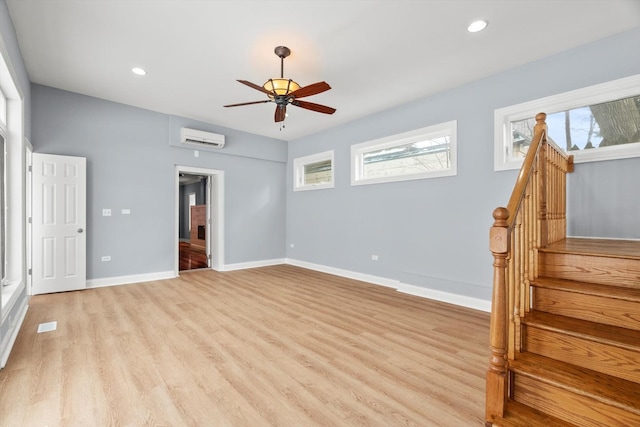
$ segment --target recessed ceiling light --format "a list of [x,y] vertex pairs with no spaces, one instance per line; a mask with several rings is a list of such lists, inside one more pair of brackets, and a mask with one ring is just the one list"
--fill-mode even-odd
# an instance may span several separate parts
[[488,23],[487,21],[482,20],[478,20],[473,22],[469,25],[467,29],[468,31],[473,33],[478,32],[483,30],[487,27]]
[[147,72],[143,69],[139,67],[133,67],[131,71],[135,74],[141,76],[143,76],[147,74]]

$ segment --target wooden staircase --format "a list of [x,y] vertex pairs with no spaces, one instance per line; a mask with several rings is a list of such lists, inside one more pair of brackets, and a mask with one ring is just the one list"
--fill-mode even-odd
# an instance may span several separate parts
[[[578,426],[640,426],[640,241],[614,241],[595,239],[566,239],[539,250],[539,276],[532,283],[532,310],[522,318],[522,349],[510,363],[510,393],[506,414],[492,421],[495,426],[573,425]],[[535,415],[544,414],[544,418],[536,422]],[[526,413],[527,409],[534,409],[533,415]]]
[[[537,157],[531,161],[533,177],[520,190],[517,184],[514,193],[522,190],[515,203],[512,196],[508,208],[498,208],[494,213],[495,222],[491,232],[491,248],[494,255],[494,288],[491,327],[491,344],[492,354],[487,375],[487,401],[486,426],[640,426],[640,241],[565,238],[564,209],[564,188],[549,188],[544,181],[549,175],[541,165],[545,162],[546,127],[540,119],[541,134]],[[549,197],[561,200],[551,210]],[[571,172],[571,158],[568,162],[562,173]],[[565,184],[562,179],[552,178],[554,182]]]

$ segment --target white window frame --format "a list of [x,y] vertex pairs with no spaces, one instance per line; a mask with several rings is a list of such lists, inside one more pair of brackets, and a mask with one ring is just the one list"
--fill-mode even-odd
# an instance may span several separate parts
[[[6,138],[7,131],[4,127],[4,123],[0,123],[0,207],[0,287],[6,286],[9,284],[6,276],[7,268],[7,241],[6,237],[7,225],[7,217],[8,211],[6,201],[6,182],[8,177],[6,159],[6,147],[7,143]],[[2,301],[2,293],[0,289],[0,305]]]
[[[302,191],[334,188],[335,174],[334,149],[327,151],[294,159],[293,164],[293,191]],[[330,182],[313,184],[305,184],[304,180],[305,172],[305,166],[330,159],[331,163],[331,177]]]
[[[5,251],[6,262],[5,279],[5,286],[0,287],[0,300],[1,310],[0,323],[4,324],[15,303],[25,287],[26,260],[25,237],[26,223],[24,193],[25,195],[24,180],[26,174],[24,168],[25,145],[24,130],[24,106],[23,97],[18,86],[18,80],[9,59],[9,55],[3,40],[0,35],[0,88],[6,101],[4,114],[6,122],[2,126],[5,139],[5,204],[6,208]],[[5,360],[0,360],[0,367],[4,364]],[[5,349],[0,348],[0,352]]]
[[[640,74],[611,81],[519,104],[498,109],[494,113],[494,171],[518,169],[522,166],[523,159],[507,161],[505,148],[511,143],[511,127],[509,123],[534,117],[537,113],[542,112],[549,114],[629,97],[640,94]],[[592,149],[569,152],[574,156],[574,163],[579,163],[636,157],[640,157],[640,142]]]
[[4,127],[6,127],[7,123],[7,99],[1,88],[0,89],[0,124]]
[[[363,185],[412,180],[444,177],[457,175],[457,120],[450,121],[414,130],[357,144],[351,146],[351,186]],[[363,162],[364,155],[369,152],[409,144],[415,142],[442,137],[445,136],[450,136],[450,144],[449,153],[451,165],[449,169],[440,170],[421,173],[372,178],[364,178]]]

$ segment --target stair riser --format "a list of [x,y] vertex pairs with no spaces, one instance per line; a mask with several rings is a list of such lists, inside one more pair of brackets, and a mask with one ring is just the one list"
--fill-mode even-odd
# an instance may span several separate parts
[[573,254],[539,252],[539,276],[602,284],[623,287],[640,288],[640,260]]
[[636,414],[584,395],[576,394],[557,386],[545,383],[523,375],[515,374],[512,399],[578,426],[591,427],[597,427],[618,425],[623,426],[640,425],[640,415]]
[[566,292],[558,289],[540,288],[535,288],[533,294],[533,303],[536,310],[569,317],[631,329],[640,330],[640,306],[637,302],[571,292]]
[[527,325],[524,332],[526,350],[544,356],[627,380],[640,383],[640,352],[631,349],[615,347],[601,342],[596,342],[578,337],[570,336],[559,332],[540,329]]

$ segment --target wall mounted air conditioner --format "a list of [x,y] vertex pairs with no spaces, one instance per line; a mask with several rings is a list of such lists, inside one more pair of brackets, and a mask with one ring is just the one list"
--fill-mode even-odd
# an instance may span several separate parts
[[182,127],[181,130],[181,144],[198,145],[204,145],[210,147],[219,148],[223,148],[225,144],[225,136],[223,135],[187,128]]

